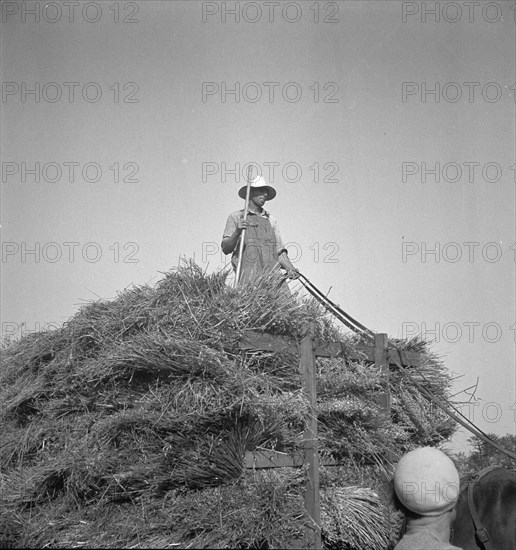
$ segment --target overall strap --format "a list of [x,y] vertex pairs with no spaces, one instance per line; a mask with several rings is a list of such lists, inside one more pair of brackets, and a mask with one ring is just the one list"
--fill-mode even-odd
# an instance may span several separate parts
[[475,507],[474,500],[474,490],[477,480],[473,480],[468,483],[467,490],[468,505],[475,529],[475,534],[477,538],[486,550],[490,550],[491,546],[488,532],[486,528],[482,524],[479,516]]

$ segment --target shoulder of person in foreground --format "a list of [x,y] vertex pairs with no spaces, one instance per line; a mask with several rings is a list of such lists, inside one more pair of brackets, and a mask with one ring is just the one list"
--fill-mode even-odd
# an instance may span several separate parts
[[419,533],[415,534],[405,534],[395,547],[394,550],[463,550],[462,548],[455,546],[450,543],[443,541],[439,541],[435,538],[430,536],[426,536],[425,533]]

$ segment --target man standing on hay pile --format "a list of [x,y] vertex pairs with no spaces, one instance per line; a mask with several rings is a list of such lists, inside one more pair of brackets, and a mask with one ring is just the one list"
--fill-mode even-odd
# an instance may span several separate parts
[[223,235],[221,247],[225,255],[232,253],[232,263],[234,270],[238,273],[239,254],[241,246],[240,240],[243,232],[245,236],[238,280],[239,285],[251,283],[259,276],[272,271],[279,266],[286,270],[287,277],[294,279],[300,276],[298,270],[292,265],[280,235],[276,221],[263,207],[266,201],[272,200],[276,195],[276,190],[271,186],[267,184],[262,175],[250,181],[248,185],[241,188],[238,193],[240,198],[245,199],[248,191],[249,197],[247,216],[245,216],[246,209],[235,211],[229,215]]
[[395,492],[404,511],[406,520],[406,532],[393,550],[463,550],[458,547],[450,544],[450,527],[456,515],[456,506],[459,494],[459,475],[452,461],[441,451],[432,447],[420,447],[408,453],[401,458],[396,468],[393,481]]

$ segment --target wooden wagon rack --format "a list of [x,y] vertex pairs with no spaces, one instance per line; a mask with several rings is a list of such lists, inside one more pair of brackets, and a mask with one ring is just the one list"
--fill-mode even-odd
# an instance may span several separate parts
[[[387,334],[382,333],[374,334],[372,345],[363,344],[355,346],[353,350],[347,349],[345,345],[339,342],[327,342],[314,339],[311,327],[307,327],[305,335],[300,341],[282,336],[272,335],[256,331],[248,331],[241,339],[239,345],[240,349],[250,351],[263,351],[295,354],[299,356],[299,365],[304,390],[310,406],[310,413],[306,420],[306,426],[303,438],[303,452],[288,454],[272,450],[246,451],[244,463],[246,468],[251,469],[306,466],[307,470],[307,479],[305,489],[305,508],[310,521],[305,533],[305,548],[321,549],[321,519],[319,485],[319,458],[317,446],[318,429],[315,411],[317,403],[315,357],[343,357],[347,360],[371,362],[384,373],[385,385],[383,393],[374,396],[386,414],[390,415],[390,397],[389,374],[390,368],[400,364],[405,367],[420,366],[421,356],[417,353],[389,348]],[[338,465],[337,460],[324,460],[324,465]]]

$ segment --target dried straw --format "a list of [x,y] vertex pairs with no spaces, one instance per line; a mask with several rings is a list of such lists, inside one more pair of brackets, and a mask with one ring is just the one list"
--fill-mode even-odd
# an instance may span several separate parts
[[[2,354],[0,369],[0,485],[2,504],[0,515],[0,540],[4,546],[104,547],[159,548],[289,547],[301,544],[306,520],[303,510],[303,469],[266,473],[246,472],[243,467],[244,452],[261,448],[289,452],[300,451],[308,405],[302,389],[296,354],[240,351],[238,343],[245,331],[258,330],[299,339],[308,321],[314,323],[316,338],[341,342],[344,349],[352,350],[360,340],[338,329],[316,303],[285,291],[278,276],[258,280],[254,287],[231,289],[226,283],[227,272],[208,274],[190,261],[165,275],[155,288],[145,286],[126,289],[113,300],[87,303],[59,329],[28,336],[8,346]],[[325,477],[324,528],[326,546],[345,545],[349,548],[386,548],[396,520],[372,492],[380,482],[370,475],[371,461],[386,471],[391,460],[419,443],[435,445],[450,436],[455,427],[396,371],[391,372],[392,418],[387,417],[373,397],[384,389],[384,375],[367,362],[353,362],[341,357],[316,361],[320,453],[345,465]],[[418,351],[426,358],[416,376],[425,377],[425,385],[440,397],[447,397],[450,378],[440,359],[430,353],[422,341],[391,341],[398,347]],[[360,473],[361,484],[370,478],[370,487],[346,487],[351,471]]]

